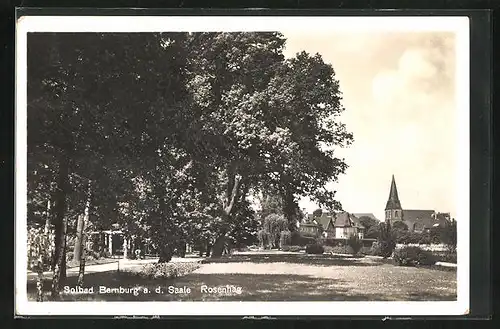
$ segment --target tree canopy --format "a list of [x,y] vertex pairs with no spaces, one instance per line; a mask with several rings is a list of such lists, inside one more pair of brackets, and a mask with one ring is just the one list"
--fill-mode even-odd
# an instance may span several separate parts
[[[274,195],[291,228],[299,216],[298,199],[308,196],[327,209],[340,209],[341,205],[335,198],[335,192],[326,188],[327,183],[337,180],[347,167],[345,160],[335,157],[335,149],[351,144],[353,138],[339,118],[344,109],[339,84],[331,64],[325,63],[319,54],[298,53],[295,57],[286,59],[282,54],[287,40],[279,33],[79,33],[37,33],[28,35],[28,222],[42,221],[44,208],[49,199],[53,205],[49,214],[55,229],[55,271],[60,273],[64,256],[66,227],[74,227],[77,215],[83,212],[88,185],[92,190],[90,226],[94,229],[104,229],[117,222],[128,234],[151,238],[161,249],[161,260],[169,262],[175,241],[207,241],[215,256],[219,255],[226,240],[254,240],[259,223],[248,197],[259,194]],[[58,291],[58,278],[55,274],[53,292]]]

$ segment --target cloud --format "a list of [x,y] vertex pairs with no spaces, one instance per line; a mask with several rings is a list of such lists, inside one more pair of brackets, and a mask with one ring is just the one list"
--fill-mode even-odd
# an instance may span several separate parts
[[[456,162],[458,149],[455,140],[457,134],[455,94],[455,44],[454,35],[450,33],[359,33],[329,34],[325,32],[322,36],[284,34],[288,38],[286,54],[291,57],[296,51],[305,50],[312,53],[318,52],[334,67],[343,95],[343,104],[346,110],[342,117],[348,128],[354,134],[355,142],[350,148],[339,150],[338,154],[345,157],[349,167],[346,173],[333,186],[345,209],[354,212],[371,212],[383,217],[383,209],[388,196],[391,176],[395,174],[402,203],[409,208],[433,209],[454,212],[456,207],[454,194],[449,191],[456,191]],[[316,206],[311,204],[309,208],[314,210]],[[304,201],[302,205],[310,204]]]

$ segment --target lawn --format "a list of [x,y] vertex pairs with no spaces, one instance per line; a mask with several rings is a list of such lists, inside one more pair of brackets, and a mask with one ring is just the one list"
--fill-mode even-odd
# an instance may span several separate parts
[[[91,273],[85,276],[85,287],[94,287],[94,294],[62,294],[63,300],[144,301],[321,301],[417,301],[456,300],[456,271],[452,269],[398,267],[385,260],[370,258],[356,258],[337,257],[329,255],[314,256],[297,254],[235,255],[204,263],[195,271],[185,276],[169,280],[149,279],[140,278],[132,271]],[[122,293],[102,294],[97,293],[100,285],[110,288],[139,288],[137,297],[130,291]],[[35,292],[35,283],[31,281],[28,285],[29,299],[34,300]],[[75,287],[76,277],[69,277],[66,286]],[[227,287],[226,291],[211,293],[210,288]],[[201,292],[204,285],[208,289]],[[149,292],[145,293],[143,288],[147,288]],[[162,292],[155,292],[159,287]]]

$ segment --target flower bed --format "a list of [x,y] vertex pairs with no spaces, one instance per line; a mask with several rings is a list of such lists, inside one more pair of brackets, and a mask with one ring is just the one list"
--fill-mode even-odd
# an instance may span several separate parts
[[293,246],[283,246],[281,249],[282,251],[297,252],[304,250],[305,250],[305,247],[299,246],[295,246],[291,245]]
[[139,276],[146,278],[161,279],[170,279],[183,276],[188,274],[194,271],[200,267],[200,263],[186,262],[180,263],[152,263],[144,265],[139,272]]

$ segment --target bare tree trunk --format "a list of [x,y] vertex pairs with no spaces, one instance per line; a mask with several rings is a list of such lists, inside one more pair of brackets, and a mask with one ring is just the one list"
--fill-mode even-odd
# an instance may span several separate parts
[[83,214],[79,214],[78,217],[76,234],[76,238],[74,248],[74,252],[73,259],[78,260],[82,259],[81,258],[82,244],[82,239],[84,223],[84,218]]
[[66,222],[65,218],[66,212],[66,198],[69,185],[68,177],[69,169],[68,158],[63,153],[60,157],[59,166],[58,189],[56,195],[56,214],[54,226],[55,226],[55,246],[53,262],[53,274],[51,294],[53,299],[56,300],[59,298],[61,274],[65,267],[66,260],[64,259],[65,255],[66,241],[66,234],[65,230]]
[[[86,251],[85,244],[82,243],[81,258],[80,257],[79,268],[79,272],[77,284],[80,287],[82,287],[84,279],[85,267],[85,257]],[[82,239],[85,240],[85,238]]]
[[45,222],[44,233],[47,239],[47,241],[50,241],[50,213],[51,205],[50,200],[48,200],[47,205],[46,219]]
[[[36,297],[37,302],[43,302],[43,295],[44,279],[43,272],[47,261],[50,261],[50,259],[47,260],[44,256],[39,258],[37,268],[36,266],[37,280],[36,284],[37,290],[37,299]],[[47,205],[46,217],[44,231],[44,235],[46,243],[42,248],[50,248],[50,210],[51,204],[49,199]],[[39,252],[42,254],[42,251]]]
[[78,242],[80,246],[79,267],[78,286],[83,286],[83,281],[85,270],[85,263],[86,245],[87,237],[85,233],[86,228],[89,217],[89,212],[91,196],[91,182],[89,182],[87,198],[83,217],[81,226],[80,237],[80,241],[76,240],[75,246]]
[[42,302],[43,300],[43,271],[40,267],[37,271],[37,285],[36,283],[37,289],[37,302]]
[[[65,240],[63,254],[63,261],[61,265],[61,271],[60,278],[60,282],[64,282],[66,280],[67,276],[67,264],[66,260],[67,258],[67,254],[66,250],[67,242],[65,238]],[[65,222],[64,233],[66,237],[67,229],[67,223],[65,219]]]

